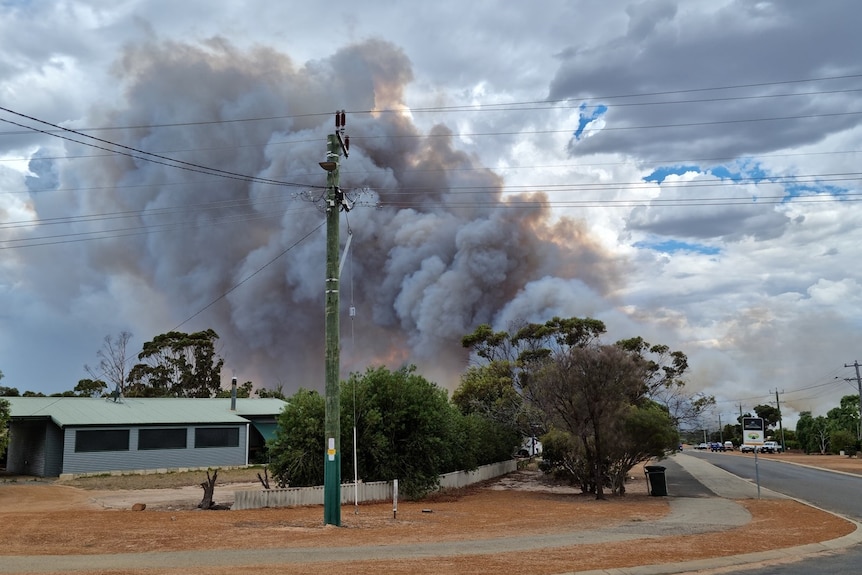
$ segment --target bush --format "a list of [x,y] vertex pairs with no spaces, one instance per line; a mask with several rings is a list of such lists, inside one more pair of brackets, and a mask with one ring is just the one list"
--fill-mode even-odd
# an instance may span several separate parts
[[849,445],[855,453],[856,439],[855,435],[844,429],[832,431],[830,434],[830,441],[831,451],[833,454],[837,454],[841,451],[847,451]]

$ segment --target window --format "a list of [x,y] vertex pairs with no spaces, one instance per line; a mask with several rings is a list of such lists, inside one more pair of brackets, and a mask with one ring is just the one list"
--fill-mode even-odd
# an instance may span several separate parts
[[108,430],[77,430],[75,436],[75,452],[129,451],[129,429],[110,429]]
[[185,449],[187,446],[187,432],[186,428],[141,428],[138,433],[138,450],[179,449]]
[[235,427],[216,427],[212,428],[195,428],[195,448],[201,448],[228,447],[237,447],[239,444],[239,428]]

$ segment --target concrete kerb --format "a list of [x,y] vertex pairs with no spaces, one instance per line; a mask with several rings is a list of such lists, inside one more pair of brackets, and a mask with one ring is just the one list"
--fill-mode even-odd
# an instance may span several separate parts
[[[680,465],[699,482],[719,497],[727,499],[754,499],[758,497],[758,489],[756,484],[748,480],[739,477],[704,460],[683,453],[672,456],[674,461]],[[786,495],[760,487],[760,498],[778,499],[788,498]]]

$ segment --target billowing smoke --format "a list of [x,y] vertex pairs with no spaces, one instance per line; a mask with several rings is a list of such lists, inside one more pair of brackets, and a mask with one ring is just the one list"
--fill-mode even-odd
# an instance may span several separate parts
[[[288,392],[300,386],[322,389],[325,216],[318,201],[326,176],[317,163],[325,158],[326,135],[334,130],[333,112],[406,109],[403,90],[413,77],[407,56],[389,43],[372,41],[344,48],[328,59],[297,66],[289,57],[264,48],[242,51],[215,39],[205,45],[156,42],[129,47],[116,64],[117,81],[124,87],[125,104],[108,109],[95,102],[89,116],[68,127],[82,129],[108,125],[125,129],[89,132],[98,137],[194,164],[303,186],[291,187],[216,176],[64,142],[66,160],[39,160],[39,173],[56,174],[57,190],[31,194],[36,217],[101,215],[100,219],[76,223],[65,231],[103,230],[112,238],[27,250],[27,258],[42,258],[47,275],[37,289],[54,292],[57,301],[111,301],[99,307],[142,341],[179,326],[183,332],[213,327],[218,333],[227,371],[266,387],[281,383]],[[499,324],[512,319],[543,320],[552,315],[593,315],[600,295],[611,292],[619,278],[616,265],[579,222],[554,217],[548,208],[506,208],[502,179],[459,148],[445,123],[423,134],[406,113],[348,113],[351,156],[342,162],[341,186],[358,204],[341,218],[341,242],[353,235],[341,282],[343,367],[345,374],[371,365],[415,363],[434,380],[451,387],[466,365],[460,338],[483,322]]]

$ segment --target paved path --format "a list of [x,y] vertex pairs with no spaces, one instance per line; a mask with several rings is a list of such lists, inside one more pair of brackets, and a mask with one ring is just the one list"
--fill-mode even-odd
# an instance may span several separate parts
[[[624,524],[607,529],[567,532],[555,534],[454,542],[333,548],[218,550],[100,555],[4,556],[0,562],[0,573],[33,572],[70,572],[78,570],[119,570],[145,567],[155,569],[182,568],[194,569],[209,566],[234,566],[256,564],[339,562],[470,555],[535,550],[543,548],[667,537],[720,531],[745,524],[752,519],[745,508],[731,500],[757,497],[756,486],[697,458],[679,454],[666,462],[670,513],[659,521]],[[582,572],[577,575],[646,575],[683,572],[700,569],[724,567],[786,557],[792,554],[807,554],[862,542],[862,529],[832,542],[790,549],[666,565]],[[777,493],[761,490],[760,497],[783,497]]]

